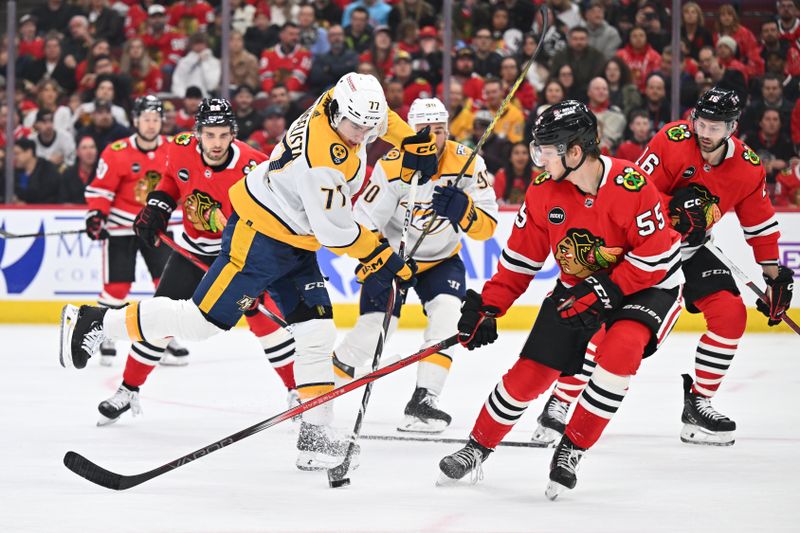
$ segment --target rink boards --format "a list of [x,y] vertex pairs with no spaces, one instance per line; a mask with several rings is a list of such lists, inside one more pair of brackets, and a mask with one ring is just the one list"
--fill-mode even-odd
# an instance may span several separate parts
[[[92,302],[99,293],[102,285],[102,243],[91,241],[84,233],[43,238],[0,239],[0,322],[15,323],[52,323],[56,321],[63,302]],[[334,315],[339,326],[352,326],[358,313],[358,285],[354,277],[355,259],[335,255],[323,248],[317,253],[320,266],[327,279],[328,289],[335,306]],[[15,234],[81,229],[84,224],[84,209],[54,208],[0,208],[0,228]],[[464,238],[460,254],[466,266],[468,286],[478,290],[495,271],[498,257],[512,229],[516,211],[511,209],[501,211],[495,236],[481,243]],[[552,287],[558,270],[551,256],[527,290],[519,299],[516,306],[500,321],[505,328],[526,329],[532,324],[538,305]],[[746,244],[735,216],[726,216],[714,230],[716,242],[734,262],[762,287],[760,268],[754,262],[750,248]],[[780,250],[782,263],[800,273],[800,212],[779,212],[777,216],[781,226]],[[133,298],[143,298],[152,294],[153,290],[146,268],[140,258],[132,291]],[[418,327],[425,323],[416,295],[412,294],[402,316],[401,326]],[[698,330],[704,327],[701,317],[684,312],[677,326],[678,330]],[[749,309],[748,331],[767,331],[765,319],[753,309]],[[749,306],[754,306],[754,298],[745,286],[741,290]],[[796,297],[792,307],[800,307],[800,301]]]

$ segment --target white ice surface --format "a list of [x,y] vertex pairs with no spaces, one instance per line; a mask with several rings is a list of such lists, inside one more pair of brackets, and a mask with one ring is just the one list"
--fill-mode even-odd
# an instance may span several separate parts
[[[800,379],[800,338],[785,334],[746,334],[732,369],[713,405],[738,422],[737,443],[729,448],[689,446],[678,441],[682,397],[680,373],[691,368],[696,334],[674,334],[662,351],[645,361],[620,411],[599,442],[584,458],[577,488],[553,503],[543,498],[551,450],[500,447],[484,466],[485,478],[480,484],[435,488],[438,459],[459,447],[451,444],[362,441],[362,467],[352,475],[350,488],[331,490],[324,474],[300,472],[294,466],[295,425],[288,421],[125,492],[112,492],[81,479],[62,466],[63,453],[71,449],[114,471],[128,475],[149,470],[284,410],[285,393],[249,333],[241,329],[200,344],[191,344],[191,365],[183,368],[156,368],[142,392],[143,417],[124,416],[115,426],[96,428],[96,405],[113,393],[121,379],[124,356],[108,369],[92,360],[84,371],[66,371],[57,363],[57,330],[53,327],[1,326],[0,343],[3,362],[0,383],[0,532],[197,532],[336,531],[646,532],[657,531],[748,532],[799,531]],[[440,405],[454,416],[447,437],[466,437],[487,394],[513,361],[525,337],[522,332],[502,332],[499,342],[485,350],[458,353]],[[392,434],[413,388],[415,369],[405,369],[376,382],[364,429],[367,434]],[[351,425],[361,394],[361,388],[337,401],[337,425],[345,428]],[[404,330],[391,340],[386,353],[413,353],[421,339],[421,332]],[[507,438],[515,441],[529,438],[544,399],[539,399]]]

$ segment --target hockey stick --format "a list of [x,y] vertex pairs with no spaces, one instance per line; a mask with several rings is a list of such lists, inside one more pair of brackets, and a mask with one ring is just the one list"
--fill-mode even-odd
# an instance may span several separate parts
[[[370,382],[365,388],[361,403],[344,459],[341,463],[327,472],[329,485],[332,489],[350,485],[350,479],[346,477],[350,466],[356,441],[360,433],[367,406],[371,395],[372,386]],[[382,326],[373,356],[372,367],[372,373],[378,370],[381,357],[393,314],[396,299],[401,297],[400,291],[395,278],[392,283]],[[402,229],[401,237],[399,245],[398,255],[405,261],[405,250],[408,238],[408,234],[415,204],[418,183],[420,172],[415,172],[412,177]]]
[[278,414],[247,428],[225,437],[152,470],[140,474],[124,475],[107,470],[74,451],[67,451],[63,460],[65,466],[74,473],[93,483],[112,490],[124,490],[134,487],[185,465],[200,458],[271,427],[360,387],[379,379],[453,345],[458,342],[458,336],[454,335],[425,349],[423,349],[386,367],[354,380],[342,386]]
[[[173,250],[178,253],[191,262],[196,266],[205,272],[209,271],[209,267],[193,254],[180,246],[170,237],[163,233],[159,233],[159,239],[162,241]],[[259,303],[257,307],[259,311],[284,329],[288,327],[288,323],[281,317],[277,315],[264,306],[263,304]]]
[[[4,229],[0,228],[0,238],[7,239],[30,238],[39,238],[51,236],[58,236],[74,234],[80,234],[86,232],[85,228],[80,229],[46,232],[21,234],[17,234],[9,232]],[[128,230],[133,229],[133,226],[117,226],[105,228],[110,231],[121,230]],[[177,222],[173,224],[179,224],[182,222]]]
[[[469,439],[457,438],[435,437],[430,438],[419,436],[391,435],[362,435],[361,438],[365,440],[390,441],[417,442],[425,442],[449,444],[466,444]],[[536,446],[531,442],[509,441],[502,441],[496,446],[515,447],[538,448],[544,448],[541,446]]]
[[[525,65],[509,92],[501,104],[497,112],[483,134],[454,181],[452,186],[456,186],[476,157],[489,136],[522,82],[524,81],[529,70],[533,64],[543,46],[544,39],[549,28],[548,19],[548,10],[546,6],[542,6],[541,10],[543,18],[542,25],[542,32],[536,49]],[[409,258],[415,255],[423,241],[430,233],[437,217],[433,214],[424,227],[422,233],[409,254]]]
[[[756,294],[760,300],[769,305],[767,295],[740,269],[715,245],[710,240],[705,243],[705,247],[733,273],[736,277]],[[800,326],[791,319],[786,311],[780,318],[791,329],[796,333],[800,335]]]

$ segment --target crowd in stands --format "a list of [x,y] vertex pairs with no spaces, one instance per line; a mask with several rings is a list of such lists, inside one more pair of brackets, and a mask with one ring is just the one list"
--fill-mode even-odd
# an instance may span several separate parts
[[[753,148],[765,165],[773,201],[778,206],[800,206],[800,10],[795,0],[768,3],[763,18],[743,24],[735,4],[683,2],[679,51],[671,47],[669,2],[645,0],[453,0],[453,50],[443,50],[442,0],[231,0],[230,95],[239,123],[239,137],[268,154],[294,119],[345,72],[371,73],[383,82],[390,107],[404,117],[415,97],[442,96],[443,53],[452,53],[452,76],[449,89],[450,133],[453,139],[474,146],[500,108],[501,103],[542,39],[542,47],[510,105],[504,110],[482,150],[500,203],[518,204],[537,169],[532,167],[527,147],[533,121],[544,109],[568,97],[586,102],[600,120],[602,152],[636,160],[651,136],[670,120],[671,62],[680,62],[680,114],[685,119],[698,96],[716,84],[737,91],[746,103],[737,134]],[[15,109],[0,106],[0,124],[10,115],[15,125],[14,165],[16,176],[14,203],[82,202],[82,187],[93,178],[97,157],[107,145],[131,134],[130,108],[135,97],[155,93],[165,98],[165,135],[193,128],[194,112],[204,96],[220,94],[222,81],[220,1],[196,0],[49,0],[33,9],[22,3],[16,39]],[[540,4],[548,5],[551,23],[543,37]],[[0,51],[2,74],[8,61],[7,35]],[[377,144],[369,151],[373,162],[386,147]],[[5,129],[0,134],[0,156],[5,160]]]

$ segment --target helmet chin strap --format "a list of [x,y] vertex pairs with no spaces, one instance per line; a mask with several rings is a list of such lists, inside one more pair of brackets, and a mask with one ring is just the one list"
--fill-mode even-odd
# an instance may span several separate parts
[[566,153],[561,156],[562,165],[565,169],[565,173],[559,178],[554,181],[562,181],[568,177],[573,171],[577,171],[584,163],[587,155],[586,151],[582,149],[582,156],[578,164],[574,167],[568,167],[566,160]]

